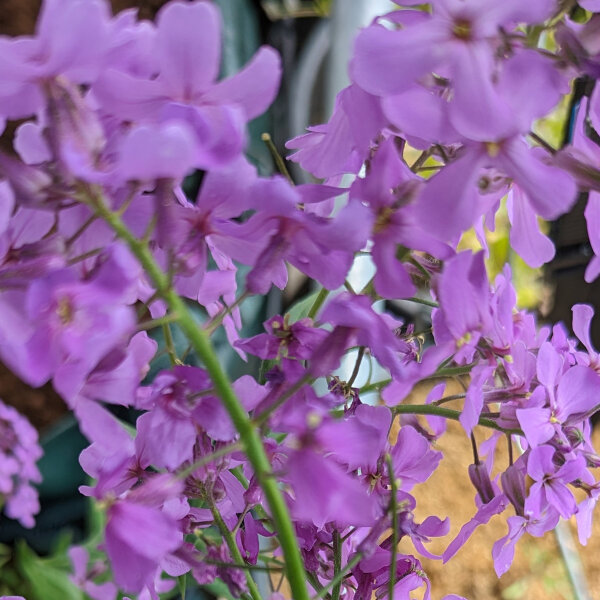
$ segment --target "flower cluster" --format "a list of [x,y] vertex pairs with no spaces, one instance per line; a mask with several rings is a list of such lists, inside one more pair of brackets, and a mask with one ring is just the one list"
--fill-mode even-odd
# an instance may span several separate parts
[[34,526],[34,516],[39,510],[38,493],[33,485],[42,481],[36,463],[42,455],[42,451],[38,443],[37,433],[30,423],[13,408],[0,401],[0,502],[5,512],[10,518],[18,520],[23,526],[29,528]]
[[[575,514],[582,543],[587,540],[600,487],[593,474],[600,461],[591,444],[589,418],[598,407],[600,359],[588,336],[593,310],[582,304],[573,308],[573,329],[585,352],[561,325],[539,328],[533,315],[518,309],[508,266],[491,284],[485,270],[485,227],[492,229],[503,198],[507,197],[512,245],[527,263],[537,267],[554,257],[553,243],[540,231],[537,218],[553,219],[569,210],[580,190],[591,193],[587,213],[591,244],[598,253],[598,147],[591,133],[599,95],[585,98],[571,146],[557,152],[534,132],[535,121],[554,109],[576,76],[596,77],[595,15],[584,25],[574,24],[554,0],[432,0],[427,7],[408,1],[358,33],[350,66],[351,84],[340,92],[331,121],[288,143],[295,161],[326,182],[294,186],[285,176],[260,177],[244,155],[246,123],[266,110],[278,91],[281,64],[275,51],[264,46],[239,73],[220,81],[220,12],[209,1],[171,2],[161,10],[155,24],[137,21],[134,11],[110,17],[105,0],[46,0],[34,38],[0,40],[0,117],[20,121],[14,137],[14,155],[0,153],[0,358],[32,386],[51,382],[73,411],[91,444],[80,456],[81,467],[95,482],[80,491],[98,500],[107,512],[103,545],[115,582],[96,582],[84,549],[73,549],[74,579],[91,597],[115,598],[119,592],[155,599],[186,574],[202,585],[221,578],[234,596],[261,599],[251,569],[284,570],[296,600],[308,600],[310,591],[322,597],[410,599],[417,588],[429,599],[429,581],[418,557],[450,560],[477,527],[503,512],[510,530],[492,549],[498,575],[510,567],[516,542],[526,532],[539,536]],[[449,532],[449,521],[433,514],[418,522],[413,487],[428,480],[443,456],[432,445],[444,433],[447,419],[459,420],[474,446],[473,464],[467,468],[475,491],[475,514],[440,557],[430,553],[428,542]],[[304,316],[274,315],[259,336],[242,339],[240,306],[247,296],[285,287],[290,264],[321,286]],[[1,408],[6,430],[26,449],[21,457],[12,441],[5,450],[7,512],[31,526],[34,500],[12,500],[30,493],[37,453],[33,433],[8,409]],[[238,355],[262,359],[261,374],[227,381],[209,338],[221,326]],[[412,327],[381,311],[382,300],[403,300],[431,305],[431,334],[422,346]],[[346,278],[358,254],[370,256],[375,275],[363,288],[355,291]],[[159,329],[172,366],[145,380],[158,349],[153,330]],[[141,410],[133,436],[110,409],[112,404]],[[379,366],[390,378],[356,384],[363,360]],[[483,252],[458,251],[460,236],[474,226],[484,248]],[[404,402],[415,384],[437,381],[422,406]],[[196,198],[185,197],[182,179],[195,169],[205,172]],[[188,364],[173,342],[173,330],[186,336],[199,362]],[[464,394],[445,395],[445,377],[466,374]],[[508,440],[510,463],[494,465],[494,449],[501,439]],[[543,48],[539,32],[554,27],[557,46]],[[338,368],[350,354],[358,357],[348,378]],[[587,275],[591,280],[599,270],[595,258]],[[239,264],[248,266],[246,279],[237,276]],[[403,538],[415,553],[399,552]]]

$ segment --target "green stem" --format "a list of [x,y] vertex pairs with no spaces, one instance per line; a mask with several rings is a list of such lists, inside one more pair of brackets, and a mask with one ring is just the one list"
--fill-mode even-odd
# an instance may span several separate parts
[[273,572],[279,572],[283,571],[283,568],[279,566],[273,567],[264,566],[260,565],[254,565],[233,563],[218,561],[205,560],[203,560],[204,563],[221,567],[241,570],[250,571]]
[[312,383],[313,379],[310,375],[305,375],[282,394],[274,403],[259,414],[253,418],[253,422],[259,427],[263,425],[267,421],[271,414],[281,407],[284,403],[303,387],[308,384]]
[[359,350],[357,358],[354,367],[353,371],[350,378],[347,383],[348,387],[352,386],[358,375],[360,368],[361,363],[365,352],[365,347],[361,346]]
[[321,288],[321,289],[309,311],[307,316],[311,319],[315,320],[314,319],[319,310],[322,306],[330,292],[325,288]]
[[[427,415],[439,416],[448,419],[459,421],[461,415],[461,411],[433,405],[399,405],[392,408],[394,414],[404,414]],[[479,425],[499,431],[508,434],[524,435],[520,429],[511,429],[503,428],[494,421],[484,417],[480,417],[478,423]]]
[[[232,533],[228,528],[213,500],[210,496],[207,500],[215,523],[219,530],[227,545],[231,555],[236,565],[243,565],[244,562],[236,542],[235,538]],[[247,570],[246,572],[246,581],[250,594],[254,600],[262,600],[260,593],[256,584]]]
[[184,479],[186,478],[196,470],[219,458],[223,457],[231,453],[242,449],[242,445],[238,442],[234,442],[220,448],[209,454],[202,457],[177,474],[179,478]]
[[436,401],[432,402],[432,405],[439,406],[446,403],[457,400],[466,398],[466,393],[458,393],[460,394],[455,394],[443,397]]
[[397,484],[394,472],[392,458],[388,453],[386,460],[390,485],[390,491],[391,495],[390,504],[391,517],[392,521],[391,546],[391,554],[390,573],[388,587],[388,599],[393,600],[395,583],[397,572],[397,557],[398,535],[397,491]]
[[74,257],[68,260],[67,265],[71,266],[78,263],[88,259],[89,258],[96,256],[102,252],[105,248],[98,248],[91,250]]
[[[420,382],[453,377],[461,375],[468,375],[471,371],[474,365],[467,365],[467,366],[443,368],[428,376],[420,380]],[[361,393],[376,391],[386,386],[392,382],[391,377],[386,379],[363,386],[359,391]]]
[[247,455],[270,508],[275,524],[286,565],[286,573],[294,600],[309,600],[304,568],[291,519],[284,499],[278,487],[277,481],[270,476],[271,467],[259,434],[251,422],[245,409],[237,398],[206,333],[199,327],[182,298],[171,288],[167,277],[155,260],[147,245],[140,241],[127,227],[119,216],[112,212],[98,196],[92,192],[88,196],[97,214],[109,224],[118,237],[126,243],[152,280],[156,289],[167,303],[171,311],[179,316],[178,325],[191,343],[195,352],[202,361],[212,380],[215,388],[239,434]]
[[265,132],[261,136],[262,141],[263,141],[270,152],[280,174],[284,176],[293,186],[294,182],[288,170],[284,159],[278,151],[269,133]]
[[325,586],[316,593],[310,600],[318,600],[325,597],[327,594],[329,589],[341,582],[356,565],[362,560],[363,556],[361,553],[356,553],[352,558],[346,565],[345,569],[341,571]]
[[165,344],[170,361],[172,366],[182,364],[177,356],[171,330],[168,323],[163,323],[162,328],[165,341]]
[[69,247],[80,237],[97,218],[97,215],[91,215],[79,228],[72,236],[65,241],[65,246]]
[[440,306],[437,302],[421,298],[415,297],[411,297],[409,298],[404,298],[403,300],[407,301],[424,305],[430,307],[437,308]]
[[137,329],[139,331],[146,331],[166,324],[171,323],[177,320],[177,316],[172,314],[167,314],[162,317],[157,318],[142,322],[138,324]]
[[232,313],[235,309],[241,305],[243,301],[249,297],[250,293],[248,291],[244,291],[230,306],[225,306],[223,310],[213,317],[204,327],[204,328],[210,336],[221,324],[225,318],[227,316]]
[[320,583],[318,579],[314,573],[307,572],[307,579],[316,592],[319,593],[324,590],[324,597],[330,600],[331,596],[326,591]]
[[[342,550],[342,546],[339,531],[336,529],[333,534],[333,547],[334,579],[341,572]],[[342,580],[340,579],[332,586],[331,597],[332,600],[339,600]]]

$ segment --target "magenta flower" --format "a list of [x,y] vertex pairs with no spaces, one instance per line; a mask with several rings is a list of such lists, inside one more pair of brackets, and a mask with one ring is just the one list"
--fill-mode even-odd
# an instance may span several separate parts
[[285,464],[285,481],[290,484],[294,495],[291,505],[291,511],[294,518],[302,522],[313,523],[319,530],[332,521],[340,528],[350,525],[359,526],[372,526],[379,515],[379,508],[374,497],[368,495],[367,487],[351,475],[346,473],[342,467],[333,460],[325,457],[309,449],[289,451],[289,457]]
[[140,487],[128,493],[125,498],[117,500],[109,507],[105,536],[107,553],[110,560],[116,583],[127,592],[138,593],[145,587],[152,589],[156,572],[161,562],[182,544],[183,538],[177,521],[160,508],[166,500],[177,496],[182,491],[182,484],[167,476],[158,475]]
[[195,133],[198,146],[197,165],[203,168],[224,165],[239,156],[244,146],[244,127],[246,122],[264,112],[276,95],[280,76],[279,56],[271,49],[264,46],[240,73],[216,84],[220,64],[221,26],[219,13],[215,6],[207,2],[171,2],[158,14],[154,46],[155,58],[158,76],[152,78],[140,77],[122,70],[107,69],[93,87],[93,94],[105,111],[125,121],[155,123],[174,119],[185,121]]
[[335,326],[334,330],[316,350],[312,358],[312,372],[325,374],[336,368],[343,353],[353,343],[370,348],[374,357],[395,376],[401,377],[403,357],[411,351],[407,343],[394,335],[391,327],[383,316],[376,313],[371,306],[371,301],[367,296],[353,295],[345,292],[338,295],[328,302],[319,317],[321,321],[330,323]]

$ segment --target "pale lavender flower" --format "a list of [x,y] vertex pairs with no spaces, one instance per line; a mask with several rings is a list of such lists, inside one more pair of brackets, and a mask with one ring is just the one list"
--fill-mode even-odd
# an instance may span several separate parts
[[37,490],[31,485],[41,481],[41,476],[36,464],[42,455],[42,450],[38,443],[37,433],[28,421],[13,408],[0,401],[0,504],[4,506],[5,514],[12,519],[16,519],[25,527],[30,528],[34,526],[34,516],[40,509]]

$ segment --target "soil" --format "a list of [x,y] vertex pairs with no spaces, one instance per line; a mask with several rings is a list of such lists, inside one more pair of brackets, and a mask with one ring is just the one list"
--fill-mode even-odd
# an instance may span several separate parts
[[[515,513],[509,508],[504,515],[495,517],[487,525],[480,527],[460,551],[445,566],[439,561],[423,559],[423,566],[431,578],[433,599],[438,600],[451,593],[462,595],[471,600],[575,600],[555,537],[551,532],[543,538],[523,537],[517,545],[514,562],[510,570],[500,579],[495,575],[491,553],[493,542],[507,534],[506,517]],[[415,489],[414,494],[417,499],[416,521],[435,513],[439,518],[450,517],[452,529],[446,537],[432,542],[428,547],[433,553],[441,553],[458,532],[463,524],[475,515],[475,491],[468,477],[467,468],[473,461],[471,444],[460,424],[450,421],[446,433],[437,443],[437,448],[443,452],[444,457],[438,469],[429,480]],[[586,548],[579,545],[573,519],[570,525],[574,541],[574,550],[580,555],[591,599],[600,600],[600,511],[596,511],[593,534]],[[496,467],[504,469],[508,463],[508,445],[501,439],[498,444],[495,459]],[[427,390],[424,386],[412,395],[412,402],[422,402]],[[478,443],[490,436],[489,431],[478,427],[475,432]],[[600,429],[594,435],[597,448],[600,443]],[[410,547],[406,545],[405,550],[410,553]],[[455,393],[447,389],[446,394]]]

